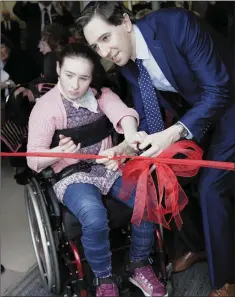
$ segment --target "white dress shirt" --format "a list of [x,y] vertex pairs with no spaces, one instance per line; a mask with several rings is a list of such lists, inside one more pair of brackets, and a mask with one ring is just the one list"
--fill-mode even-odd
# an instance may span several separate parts
[[5,29],[10,31],[11,29],[11,21],[4,21],[4,23]]
[[[135,33],[136,45],[136,57],[137,59],[141,59],[143,62],[143,66],[145,67],[149,74],[151,78],[153,84],[155,88],[162,91],[166,91],[177,92],[169,82],[164,75],[157,62],[152,55],[144,38],[138,27],[135,25],[133,25],[134,33]],[[191,133],[184,124],[180,122],[188,131],[189,133],[187,139],[191,139],[193,137]]]

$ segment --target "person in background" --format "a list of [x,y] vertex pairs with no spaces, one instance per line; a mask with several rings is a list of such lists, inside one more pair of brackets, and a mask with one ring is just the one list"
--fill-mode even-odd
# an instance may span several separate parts
[[63,49],[63,47],[69,43],[69,39],[70,35],[68,29],[59,24],[50,24],[45,27],[41,34],[41,39],[39,43],[39,48],[40,52],[44,55],[43,67],[43,71],[42,76],[43,76],[45,81],[48,82],[53,83],[57,83],[58,79],[58,76],[56,70],[56,64],[58,57],[59,52]]
[[21,40],[20,42],[21,35],[20,26],[18,22],[18,21],[12,19],[11,16],[10,12],[7,10],[3,10],[2,13],[1,29],[1,33],[8,38],[8,39],[16,48],[20,49],[21,47]]
[[80,10],[81,2],[79,1],[62,1],[64,2],[56,1],[62,3],[66,8],[72,15],[74,19],[77,19],[79,16],[81,11]]
[[59,2],[52,3],[52,1],[40,1],[36,3],[31,2],[27,1],[16,1],[16,2],[13,8],[13,12],[18,18],[26,23],[26,50],[31,58],[34,69],[35,77],[37,77],[41,74],[43,62],[42,64],[43,57],[38,50],[38,45],[41,38],[41,33],[46,26],[53,23],[56,23],[66,27],[68,27],[74,23],[74,20],[70,12],[66,10],[65,6],[61,6]]
[[[1,89],[5,88],[12,87],[17,84],[25,84],[34,78],[32,75],[29,61],[26,55],[14,46],[5,36],[1,34],[1,70],[4,75],[1,79]],[[5,100],[5,96],[3,94],[2,100]]]
[[[1,135],[2,147],[4,151],[10,151],[15,152],[20,151],[24,151],[28,136],[28,124],[27,124],[29,116],[27,105],[24,101],[28,99],[30,106],[34,104],[34,100],[39,98],[50,90],[58,81],[58,76],[56,70],[57,55],[68,42],[69,40],[69,33],[66,27],[58,24],[50,24],[45,27],[42,33],[39,45],[40,51],[44,56],[42,76],[38,77],[26,82],[14,91],[9,100],[6,106],[10,114],[14,114],[14,110],[25,107],[21,114],[20,120],[14,117],[6,118],[6,122],[1,128]],[[27,184],[30,171],[28,168],[26,163],[22,162],[19,167],[14,160],[11,163],[13,167],[17,167],[17,172],[14,177],[17,183],[21,185]],[[5,91],[9,93],[7,89],[14,87],[15,83],[10,80],[8,75],[7,80],[1,84],[6,87]],[[22,72],[18,71],[18,68],[13,68],[21,77]],[[22,81],[15,81],[21,85]],[[5,57],[3,53],[2,55],[3,59]],[[24,122],[21,118],[25,118]],[[22,117],[24,113],[25,117]]]

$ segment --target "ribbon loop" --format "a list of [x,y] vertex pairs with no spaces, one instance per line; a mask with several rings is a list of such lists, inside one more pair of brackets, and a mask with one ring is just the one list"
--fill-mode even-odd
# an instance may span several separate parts
[[[188,198],[179,183],[178,184],[177,176],[186,177],[194,177],[198,172],[200,166],[194,165],[182,165],[169,164],[169,165],[159,162],[158,158],[150,158],[147,160],[133,159],[126,164],[122,169],[123,181],[123,186],[119,194],[119,198],[126,200],[136,186],[136,193],[134,209],[133,210],[132,223],[139,225],[142,220],[145,219],[150,220],[167,228],[170,229],[170,222],[174,219],[178,229],[181,229],[183,223],[181,218],[180,213],[188,203]],[[182,141],[174,144],[159,155],[159,158],[172,158],[176,157],[194,160],[201,160],[203,152],[193,141]],[[152,175],[156,175],[157,179],[154,184]],[[154,171],[150,172],[149,168],[154,168]]]

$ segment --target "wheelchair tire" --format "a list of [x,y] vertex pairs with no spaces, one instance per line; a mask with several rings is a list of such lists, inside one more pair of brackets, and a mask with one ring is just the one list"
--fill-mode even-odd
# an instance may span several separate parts
[[61,286],[62,278],[60,273],[61,269],[59,263],[57,250],[55,242],[55,238],[54,238],[49,217],[48,214],[46,203],[46,199],[44,193],[42,192],[36,179],[32,179],[32,182],[34,185],[39,194],[39,196],[45,220],[46,226],[47,226],[48,236],[50,240],[51,244],[52,257],[55,276],[55,287],[53,287],[53,291],[56,295],[57,294],[61,293],[62,288]]
[[[32,240],[37,261],[41,277],[44,284],[48,289],[50,291],[58,295],[61,291],[61,280],[58,259],[56,247],[51,227],[50,220],[48,216],[46,204],[44,195],[37,182],[36,179],[32,178],[29,184],[25,186],[25,197],[26,207],[29,223]],[[38,235],[40,236],[41,242],[44,258],[44,263],[41,258],[38,243],[39,240]],[[36,229],[37,227],[37,233],[35,234]]]

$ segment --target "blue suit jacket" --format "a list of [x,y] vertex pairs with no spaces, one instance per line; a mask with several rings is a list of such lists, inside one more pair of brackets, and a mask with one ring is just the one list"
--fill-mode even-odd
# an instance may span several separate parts
[[[229,92],[230,79],[225,65],[216,49],[210,34],[203,29],[196,16],[186,10],[177,8],[163,9],[150,14],[136,23],[140,30],[153,56],[156,60],[166,78],[191,107],[183,116],[180,121],[185,124],[192,133],[196,140],[200,141],[207,131],[211,124],[218,122],[224,110],[231,101],[231,95]],[[145,118],[144,109],[138,85],[136,73],[132,71],[130,65],[128,64],[120,68],[122,75],[131,83],[132,89],[132,94],[134,105],[140,116],[140,125],[139,130],[143,130],[147,131],[147,126]],[[161,105],[166,108],[169,108],[167,102],[161,97]]]

